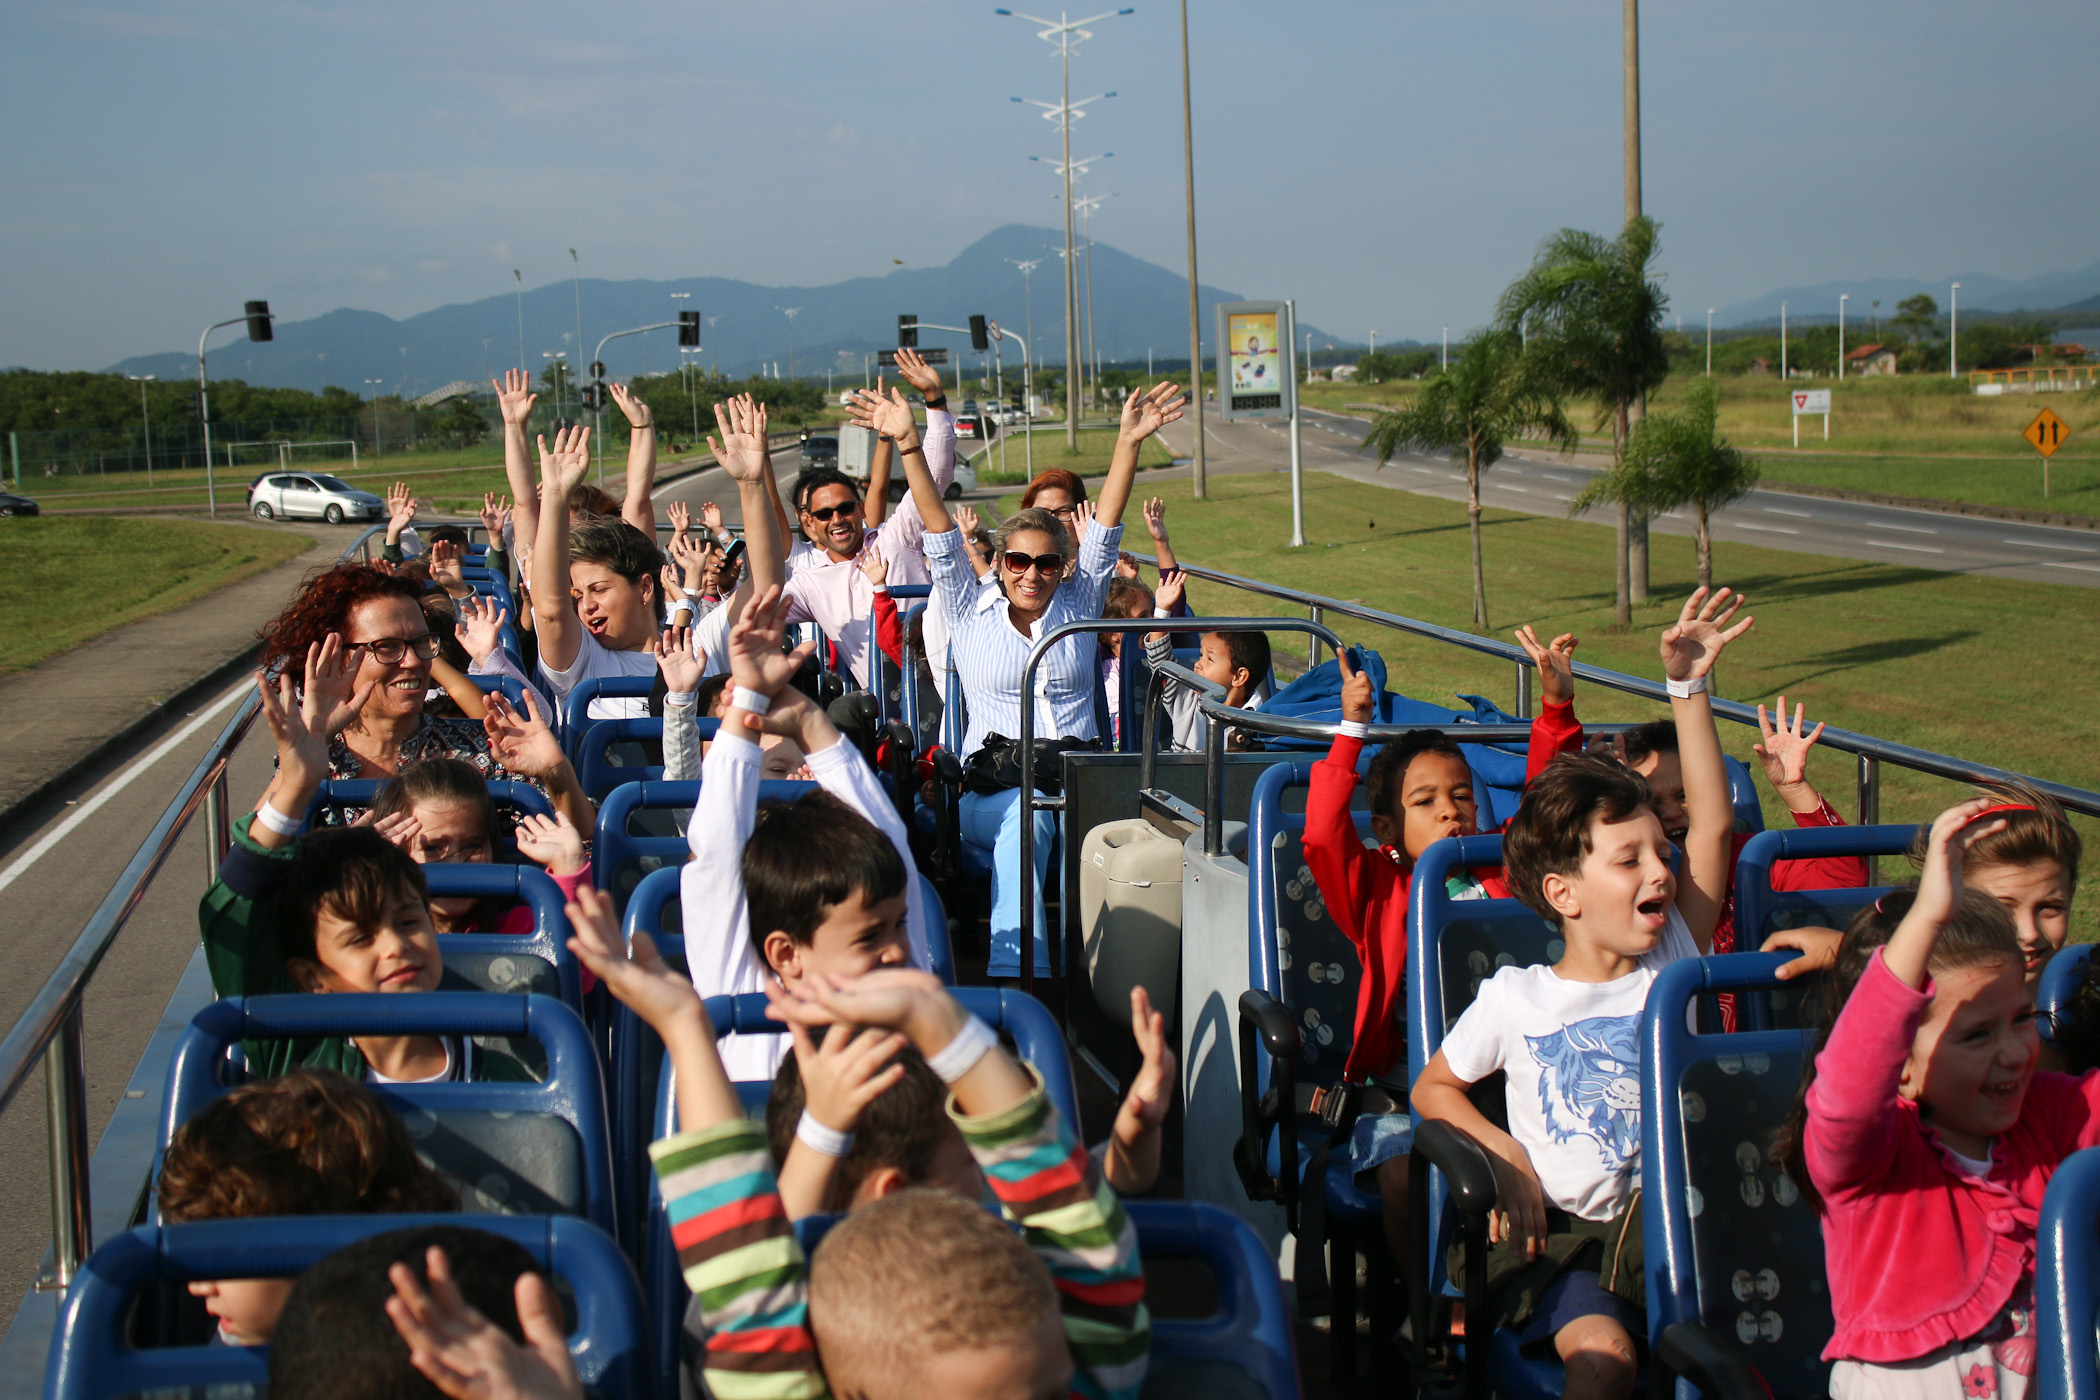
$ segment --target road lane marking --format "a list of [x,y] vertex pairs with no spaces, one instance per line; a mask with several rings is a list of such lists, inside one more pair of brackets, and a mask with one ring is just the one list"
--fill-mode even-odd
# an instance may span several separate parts
[[[1801,532],[1795,529],[1784,527],[1776,527],[1747,523],[1738,523],[1737,528],[1749,531],[1771,533],[1778,533],[1797,537]],[[1673,516],[1669,518],[1682,518]]]
[[1410,469],[1421,474],[1435,475],[1439,474],[1432,469],[1417,466]]
[[1499,483],[1494,483],[1496,489],[1514,492],[1522,494],[1529,494],[1528,489]]
[[119,776],[86,801],[0,873],[0,891],[5,889],[91,816],[169,753],[211,722],[226,708],[254,689],[255,681],[250,677],[234,687],[137,760]]
[[2040,566],[2091,572],[2100,572],[2100,565],[2094,565],[2055,561],[2040,561]]
[[2024,540],[2004,537],[2001,542],[2018,546],[2090,554],[2094,553],[2094,546],[2074,546],[2054,544],[2036,540]]
[[1548,472],[1540,473],[1547,479],[1566,484],[1574,484],[1574,479],[1561,476]]
[[1766,513],[1776,514],[1798,518],[1811,519],[1816,519],[1813,513],[1788,509],[1772,507],[1766,507],[1762,510]]
[[1572,495],[1565,493],[1553,493],[1555,499],[1563,501],[1568,501],[1572,499]]
[[1863,521],[1866,528],[1871,528],[1934,535],[1940,533],[1935,529],[1904,525],[1872,520]]
[[1939,548],[1913,545],[1899,542],[1882,540],[1874,540],[1870,542],[1874,547],[1937,554],[1942,554],[1946,551]]

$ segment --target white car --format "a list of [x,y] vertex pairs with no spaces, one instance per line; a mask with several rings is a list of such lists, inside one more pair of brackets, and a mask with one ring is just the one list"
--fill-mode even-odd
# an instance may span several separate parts
[[335,525],[353,520],[382,520],[388,517],[383,498],[354,487],[334,476],[310,472],[264,474],[249,490],[249,511],[258,519],[314,517]]

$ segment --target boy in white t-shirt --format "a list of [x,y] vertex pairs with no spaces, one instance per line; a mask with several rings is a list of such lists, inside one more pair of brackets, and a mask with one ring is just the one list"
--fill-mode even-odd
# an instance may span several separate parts
[[[1567,1366],[1566,1400],[1624,1400],[1637,1374],[1634,1337],[1644,1330],[1638,1195],[1641,1141],[1639,1024],[1649,988],[1662,966],[1707,951],[1726,895],[1733,812],[1705,679],[1724,647],[1752,625],[1751,617],[1730,625],[1742,599],[1700,588],[1662,638],[1690,817],[1681,881],[1646,780],[1611,757],[1563,754],[1530,784],[1503,837],[1504,868],[1511,892],[1560,931],[1565,951],[1553,966],[1505,967],[1483,985],[1410,1091],[1415,1111],[1462,1129],[1485,1148],[1497,1182],[1488,1263],[1491,1317],[1468,1319],[1469,1328],[1518,1327],[1525,1346],[1550,1344]],[[1496,1126],[1467,1098],[1469,1089],[1498,1070],[1506,1074],[1507,1132]]]

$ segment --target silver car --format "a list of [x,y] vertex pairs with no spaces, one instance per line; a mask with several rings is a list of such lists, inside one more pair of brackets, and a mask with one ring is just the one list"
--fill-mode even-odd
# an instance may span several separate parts
[[249,510],[257,519],[292,518],[319,518],[333,525],[347,521],[385,519],[387,514],[383,499],[328,474],[306,472],[265,474],[249,488]]

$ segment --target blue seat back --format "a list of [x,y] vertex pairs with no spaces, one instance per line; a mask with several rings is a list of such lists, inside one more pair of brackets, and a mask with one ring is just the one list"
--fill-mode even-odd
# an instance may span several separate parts
[[219,1075],[229,1049],[246,1040],[421,1034],[533,1039],[545,1053],[548,1069],[543,1083],[476,1082],[370,1086],[405,1120],[419,1152],[458,1183],[467,1208],[500,1213],[576,1213],[609,1231],[615,1226],[610,1128],[599,1061],[588,1030],[574,1011],[552,997],[491,995],[480,992],[293,994],[218,1000],[199,1011],[179,1041],[170,1065],[159,1140],[163,1150],[178,1127],[209,1102],[237,1087]]
[[1896,886],[1887,884],[1845,889],[1779,891],[1772,888],[1772,867],[1781,860],[1843,856],[1897,856],[1908,850],[1918,828],[1909,824],[1859,827],[1821,827],[1767,830],[1753,837],[1739,854],[1734,881],[1735,919],[1738,947],[1754,947],[1770,934],[1786,928],[1817,925],[1843,929],[1852,917]]
[[[965,1010],[1011,1036],[1020,1057],[1037,1070],[1046,1094],[1080,1141],[1084,1141],[1070,1061],[1062,1031],[1044,1004],[1015,989],[953,988],[953,994]],[[689,1293],[679,1268],[663,1197],[651,1172],[642,1260],[643,1285],[652,1317],[660,1320],[658,1335],[659,1375],[676,1380],[678,1361],[676,1322],[683,1317]],[[706,998],[707,1013],[716,1034],[786,1034],[784,1023],[766,1017],[767,998],[748,995]],[[658,1074],[651,1137],[659,1140],[679,1131],[674,1078],[667,1060]],[[748,1112],[761,1119],[772,1086],[769,1082],[738,1083],[735,1087]]]
[[2074,999],[2086,975],[2095,944],[2068,945],[2053,956],[2043,969],[2037,987],[2036,1002],[2043,1038],[2054,1041],[2056,1030],[2071,1014]]
[[511,705],[514,710],[521,715],[527,714],[524,685],[516,677],[506,674],[470,674],[468,678],[485,694],[501,693]]
[[590,720],[569,747],[570,757],[584,791],[594,803],[601,802],[606,794],[622,783],[663,780],[665,770],[661,763],[646,763],[647,752],[660,752],[664,719],[653,717],[634,719]]
[[132,1319],[138,1304],[166,1286],[178,1289],[192,1281],[242,1277],[292,1277],[342,1248],[377,1234],[418,1226],[463,1223],[513,1241],[531,1253],[536,1268],[567,1282],[575,1300],[576,1324],[567,1341],[581,1379],[600,1394],[649,1398],[657,1393],[648,1331],[636,1278],[613,1241],[586,1221],[558,1216],[483,1217],[360,1215],[225,1220],[133,1229],[108,1240],[86,1261],[66,1295],[51,1344],[44,1391],[47,1400],[90,1400],[155,1393],[212,1394],[236,1386],[260,1396],[267,1381],[268,1349],[217,1345],[135,1348],[131,1344]]
[[467,933],[438,935],[446,971],[458,973],[486,991],[553,995],[575,1010],[582,1010],[581,968],[566,945],[570,930],[565,911],[566,900],[553,878],[535,866],[462,863],[441,863],[422,866],[431,898],[470,897],[517,901],[532,911],[534,927],[528,934]]
[[[698,799],[701,784],[697,781],[625,783],[611,790],[600,803],[593,852],[594,882],[622,908],[643,877],[656,869],[684,864],[690,850],[684,829]],[[794,801],[819,786],[809,781],[765,781],[760,784],[758,800]],[[633,829],[638,821],[650,829],[639,832]]]
[[590,723],[589,708],[591,702],[601,699],[645,700],[654,688],[655,676],[653,672],[647,674],[590,678],[577,682],[561,706],[561,733],[565,743],[571,744],[586,731]]
[[2073,1153],[2059,1165],[2047,1189],[2041,1209],[2036,1244],[2036,1290],[2039,1400],[2100,1400],[2100,1277],[2100,1148],[2089,1148]]
[[1738,1344],[1769,1385],[1776,1400],[1814,1400],[1829,1393],[1829,1366],[1820,1355],[1833,1330],[1821,1230],[1814,1212],[1794,1182],[1771,1161],[1767,1149],[1792,1110],[1805,1057],[1813,1050],[1813,1032],[1795,1029],[1694,1036],[1686,1028],[1686,1006],[1695,998],[1723,992],[1747,992],[1779,985],[1775,972],[1792,954],[1742,953],[1677,962],[1660,972],[1649,994],[1641,1032],[1643,1220],[1650,1337],[1676,1322],[1698,1323]]
[[[1303,815],[1284,812],[1284,792],[1306,787],[1314,764],[1301,759],[1274,762],[1258,777],[1250,802],[1247,848],[1249,867],[1249,985],[1283,1001],[1299,1024],[1301,1051],[1296,1071],[1300,1082],[1325,1085],[1337,1081],[1353,1042],[1355,1005],[1363,973],[1358,953],[1330,916],[1302,851]],[[1359,818],[1359,831],[1368,832],[1368,815]]]

